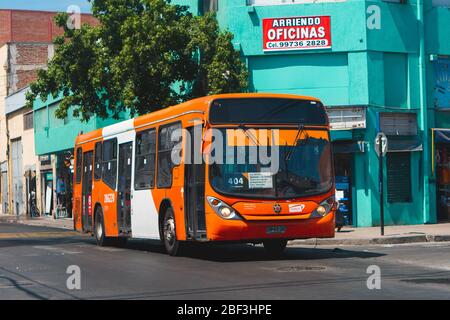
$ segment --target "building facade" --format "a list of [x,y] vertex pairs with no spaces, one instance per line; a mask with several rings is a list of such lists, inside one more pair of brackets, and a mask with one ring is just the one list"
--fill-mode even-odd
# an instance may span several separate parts
[[8,151],[8,168],[10,168],[7,178],[8,184],[9,202],[4,204],[6,210],[11,214],[30,214],[31,210],[31,201],[36,201],[36,190],[40,188],[39,181],[39,176],[36,176],[38,162],[34,150],[33,114],[31,109],[25,108],[25,97],[28,87],[27,87],[11,95],[6,98],[6,106],[5,110],[6,122],[8,133],[7,139],[8,143],[7,147]]
[[[39,175],[39,162],[34,152],[33,111],[25,108],[25,95],[28,85],[37,78],[37,70],[46,67],[54,52],[52,41],[55,37],[63,34],[63,30],[54,24],[53,17],[57,14],[53,12],[33,11],[21,10],[0,10],[0,199],[1,203],[0,214],[24,214],[29,213],[30,195],[33,190],[39,201]],[[90,15],[83,14],[78,17],[81,23],[88,23],[95,24],[96,20]]]
[[383,174],[385,218],[386,224],[418,224],[448,221],[450,217],[450,150],[449,146],[450,110],[449,64],[450,48],[450,0],[389,1],[375,0],[341,0],[337,1],[283,0],[190,0],[174,2],[188,6],[195,15],[215,10],[221,27],[234,33],[234,45],[246,61],[250,76],[250,90],[256,92],[289,93],[319,97],[328,108],[332,127],[337,194],[347,212],[348,223],[358,226],[377,226],[380,222],[379,172],[379,159],[375,151],[377,134],[384,131],[388,141],[387,152],[383,160]]
[[35,101],[33,109],[35,146],[34,151],[38,158],[39,176],[40,191],[38,207],[42,208],[41,212],[48,215],[55,213],[57,208],[62,208],[65,214],[70,217],[72,209],[71,198],[73,175],[73,154],[75,140],[78,134],[92,131],[130,118],[129,114],[123,114],[117,119],[112,118],[103,119],[94,115],[88,122],[83,122],[78,118],[74,118],[70,109],[68,115],[65,119],[59,119],[54,115],[63,96],[54,98],[50,97],[44,102],[39,99]]
[[[36,161],[34,153],[34,142],[32,117],[31,110],[25,108],[25,94],[29,83],[36,79],[36,73],[38,69],[46,67],[48,61],[53,55],[53,44],[37,42],[7,42],[0,49],[0,56],[3,74],[3,80],[1,84],[3,95],[0,99],[0,150],[1,178],[0,185],[1,213],[18,214],[26,214],[28,210],[31,176],[35,177],[36,167]],[[28,178],[24,178],[27,173]]]

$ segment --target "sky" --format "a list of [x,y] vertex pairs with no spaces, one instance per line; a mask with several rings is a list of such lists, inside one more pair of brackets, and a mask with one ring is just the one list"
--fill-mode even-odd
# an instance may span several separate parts
[[37,10],[65,12],[70,5],[76,5],[80,7],[82,13],[89,13],[91,7],[90,3],[86,0],[0,0],[0,9],[18,9]]

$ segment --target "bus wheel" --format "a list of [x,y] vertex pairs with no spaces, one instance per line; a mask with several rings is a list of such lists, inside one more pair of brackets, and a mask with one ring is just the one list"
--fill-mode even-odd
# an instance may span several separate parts
[[176,256],[180,254],[181,245],[179,241],[176,236],[176,231],[174,214],[173,210],[170,206],[165,212],[163,224],[162,229],[163,242],[166,250],[168,254],[172,256]]
[[97,245],[100,246],[105,246],[109,244],[108,240],[109,240],[105,235],[105,230],[104,226],[103,217],[101,210],[102,209],[97,209],[95,213],[95,227],[94,232],[96,240]]
[[263,243],[264,247],[269,254],[273,256],[278,256],[282,254],[285,249],[287,245],[287,240],[283,239],[272,239],[268,240],[264,240]]

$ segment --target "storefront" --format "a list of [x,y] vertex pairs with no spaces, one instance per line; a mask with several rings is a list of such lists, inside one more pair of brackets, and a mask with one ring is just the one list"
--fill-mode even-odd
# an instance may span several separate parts
[[438,221],[450,221],[450,129],[433,129],[434,145],[434,167],[436,178],[436,191],[437,215]]
[[53,206],[53,180],[51,155],[39,155],[40,169],[41,189],[39,190],[41,194],[40,198],[42,202],[38,206],[40,209],[41,215],[51,215]]
[[7,167],[8,169],[8,165],[7,161],[0,163],[0,182],[1,208],[1,212],[5,215],[8,211],[8,172]]
[[336,187],[336,199],[339,203],[339,210],[343,217],[344,225],[354,225],[356,214],[357,213],[353,211],[357,208],[353,204],[357,201],[355,189],[356,176],[357,172],[355,169],[356,154],[361,154],[365,152],[364,132],[366,127],[366,107],[354,106],[350,107],[346,106],[344,107],[337,107],[327,108],[327,112],[330,119],[334,164]]
[[355,213],[353,203],[356,202],[355,187],[356,174],[355,169],[355,154],[364,152],[364,147],[365,145],[363,141],[352,141],[333,141],[333,152],[336,189],[336,199],[339,203],[339,210],[344,219],[344,225],[354,225],[354,216],[356,216],[356,211]]
[[54,179],[55,183],[56,183],[55,188],[56,210],[56,214],[60,217],[66,217],[70,218],[72,215],[72,206],[73,174],[73,149],[60,152],[56,155],[56,179]]

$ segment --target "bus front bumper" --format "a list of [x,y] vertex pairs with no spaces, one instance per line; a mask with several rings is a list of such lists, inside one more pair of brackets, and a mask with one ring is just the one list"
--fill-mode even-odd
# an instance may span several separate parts
[[208,220],[207,235],[210,241],[247,241],[279,238],[292,240],[296,239],[321,238],[333,238],[335,235],[335,212],[331,212],[324,217],[319,218],[292,220],[267,220],[259,221],[237,220],[226,220],[221,218],[215,214],[209,214],[207,218]]

